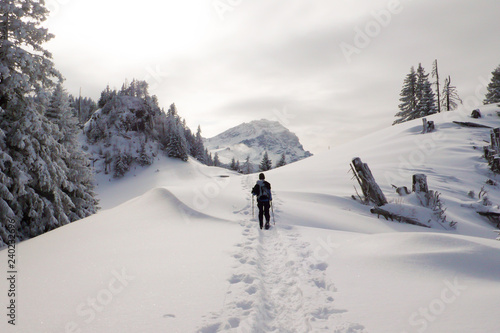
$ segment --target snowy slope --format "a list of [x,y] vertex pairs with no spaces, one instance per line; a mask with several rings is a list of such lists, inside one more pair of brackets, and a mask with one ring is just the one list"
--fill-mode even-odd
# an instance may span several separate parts
[[[249,192],[257,175],[240,176],[223,169],[207,167],[193,161],[186,163],[164,158],[147,168],[138,168],[123,179],[117,180],[100,175],[98,190],[104,210],[97,214],[18,245],[19,272],[18,325],[11,328],[4,319],[0,324],[1,332],[390,332],[499,332],[497,313],[500,302],[500,242],[495,240],[494,225],[474,212],[479,199],[467,196],[471,190],[477,194],[484,185],[493,204],[500,203],[500,192],[496,186],[485,185],[486,179],[496,179],[488,170],[481,148],[489,137],[489,129],[465,128],[453,124],[451,120],[472,121],[467,117],[457,112],[430,117],[437,125],[437,132],[422,135],[419,120],[388,128],[314,157],[265,173],[273,186],[275,227],[268,231],[260,231],[253,217]],[[355,183],[348,172],[350,160],[357,155],[368,164],[387,197],[394,204],[408,204],[394,192],[390,184],[410,186],[412,173],[427,173],[430,189],[441,192],[450,219],[458,222],[456,230],[430,229],[380,219],[369,213],[369,208],[352,199]],[[481,108],[488,116],[476,122],[497,126],[500,122],[495,105]],[[7,291],[7,281],[2,279],[0,288]],[[5,257],[0,267],[6,272]]]
[[300,143],[298,137],[277,121],[271,121],[263,119],[239,125],[205,141],[205,145],[213,155],[217,152],[222,163],[230,163],[233,158],[243,163],[249,155],[250,161],[254,166],[258,166],[262,159],[264,152],[267,151],[270,159],[272,160],[274,166],[285,152],[287,164],[303,159],[312,155],[310,152],[306,151]]

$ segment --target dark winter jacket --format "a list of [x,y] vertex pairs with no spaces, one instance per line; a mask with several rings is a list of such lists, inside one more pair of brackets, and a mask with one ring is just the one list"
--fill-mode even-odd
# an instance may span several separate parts
[[257,196],[257,200],[261,202],[265,202],[272,201],[271,184],[268,182],[264,180],[258,180],[256,184],[253,188],[252,190],[252,194]]

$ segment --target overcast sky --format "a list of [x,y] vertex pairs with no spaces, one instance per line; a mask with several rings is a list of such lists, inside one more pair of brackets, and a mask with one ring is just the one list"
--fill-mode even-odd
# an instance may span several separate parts
[[410,68],[421,63],[429,74],[433,60],[438,59],[441,78],[450,75],[460,94],[470,105],[484,97],[484,80],[489,81],[491,72],[500,64],[500,2],[489,0],[327,0],[45,0],[52,13],[46,25],[56,37],[45,46],[53,53],[56,66],[65,77],[67,91],[77,96],[81,86],[82,95],[97,99],[106,85],[119,89],[125,79],[148,80],[151,94],[157,95],[164,109],[174,102],[192,130],[201,125],[204,136],[211,137],[240,123],[263,118],[280,121],[298,135],[305,148],[316,153],[355,137],[391,124],[398,109],[399,95],[404,79]]

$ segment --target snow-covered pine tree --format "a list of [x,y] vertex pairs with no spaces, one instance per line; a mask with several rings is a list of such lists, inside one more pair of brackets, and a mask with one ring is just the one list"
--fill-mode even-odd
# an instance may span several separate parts
[[128,160],[126,155],[120,151],[115,157],[114,162],[114,168],[113,166],[114,172],[114,177],[117,178],[123,177],[129,169],[130,167]]
[[286,165],[287,164],[286,160],[286,156],[285,152],[283,152],[280,159],[276,164],[276,168],[278,168]]
[[106,88],[106,89],[101,92],[101,95],[99,100],[98,101],[98,105],[97,103],[98,108],[103,108],[111,99],[117,95],[117,94],[116,90],[111,90],[108,84]]
[[67,180],[62,185],[62,189],[70,198],[72,203],[69,207],[64,207],[64,211],[68,216],[71,222],[75,221],[93,214],[97,211],[97,202],[94,191],[93,176],[89,160],[85,153],[81,149],[77,137],[79,131],[78,122],[70,105],[69,98],[61,83],[58,83],[53,92],[46,113],[47,117],[58,127],[60,134],[59,142],[66,148],[62,152],[62,158],[66,165],[67,169]]
[[242,168],[242,172],[245,174],[251,174],[253,171],[252,164],[250,162],[250,157],[249,155],[247,156]]
[[444,86],[443,89],[443,94],[442,98],[441,103],[443,107],[446,111],[451,111],[456,109],[458,105],[458,101],[462,105],[462,101],[458,94],[457,89],[456,87],[451,85],[451,79],[449,75],[445,80]]
[[207,157],[205,153],[205,148],[203,143],[203,139],[201,135],[201,129],[200,124],[197,129],[197,132],[195,137],[193,153],[194,151],[194,153],[193,157],[197,159],[199,161],[205,164],[207,164]]
[[236,161],[234,157],[233,157],[230,164],[230,169],[234,171],[237,171],[236,166]]
[[146,145],[143,141],[141,144],[141,146],[138,158],[136,159],[138,164],[142,166],[147,166],[152,164],[154,162],[153,161],[152,157],[148,154],[147,153],[146,149]]
[[18,181],[17,176],[12,174],[12,166],[14,161],[9,154],[7,145],[6,144],[6,134],[3,129],[3,125],[2,121],[5,111],[0,107],[0,222],[0,247],[6,246],[7,241],[10,234],[7,229],[7,226],[10,221],[18,222],[19,219],[14,211],[17,205],[17,195],[14,186],[16,181]]
[[416,97],[417,83],[417,76],[414,68],[412,65],[410,72],[406,77],[404,81],[403,87],[400,94],[401,98],[400,99],[401,103],[399,106],[400,111],[394,116],[401,118],[394,121],[393,125],[408,121],[417,118],[416,113],[416,109],[417,101]]
[[206,164],[206,165],[211,166],[215,165],[214,164],[212,156],[212,153],[207,150],[209,149],[205,148],[205,156],[207,157]]
[[498,66],[492,73],[492,77],[490,82],[487,87],[487,92],[485,97],[484,104],[500,103],[500,66]]
[[240,162],[239,160],[235,160],[235,158],[233,157],[229,168],[234,171],[239,172],[240,172],[241,167],[240,166]]
[[169,109],[167,113],[167,146],[166,148],[168,157],[178,158],[184,161],[188,161],[188,153],[187,144],[183,129],[181,127],[181,123],[179,118],[177,112],[175,104],[172,104]]
[[437,59],[433,62],[432,77],[433,77],[437,78],[434,84],[436,84],[437,100],[437,111],[438,113],[441,112],[441,108],[440,101],[441,100],[440,95],[440,83],[438,67],[438,63]]
[[269,158],[268,153],[266,150],[265,152],[262,159],[260,166],[260,170],[263,171],[267,171],[272,169],[272,162]]
[[216,152],[214,156],[214,160],[213,165],[214,166],[218,167],[221,166],[221,163],[219,159],[218,153]]
[[428,116],[436,113],[436,104],[435,95],[432,89],[432,85],[428,78],[429,74],[426,74],[424,69],[420,63],[417,72],[416,98],[417,102],[416,107],[416,118],[420,118]]
[[9,100],[13,99],[15,95],[23,98],[28,93],[40,94],[45,88],[54,86],[54,79],[60,79],[62,75],[53,67],[52,55],[42,47],[42,44],[52,39],[53,35],[48,33],[47,29],[41,27],[41,23],[46,20],[48,13],[43,2],[32,0],[19,1],[15,0],[2,0],[0,4],[0,15],[1,19],[0,42],[0,106],[4,107]]
[[42,96],[46,91],[54,86],[56,81],[61,79],[51,60],[51,54],[41,46],[53,37],[41,24],[45,20],[48,13],[43,1],[32,1],[5,0],[0,2],[0,146],[1,150],[0,175],[1,180],[0,193],[0,245],[6,244],[6,223],[13,220],[16,230],[16,239],[20,240],[35,236],[65,224],[71,220],[64,209],[75,204],[64,190],[68,179],[68,168],[63,157],[68,153],[64,145],[58,142],[62,135],[56,126],[40,113],[44,106],[31,96]]
[[85,124],[89,120],[92,115],[97,109],[97,103],[90,98],[86,97],[82,98],[83,97],[76,97],[69,95],[70,106],[75,110],[78,119],[80,124]]
[[71,112],[68,98],[65,95],[65,93],[61,83],[59,82],[56,86],[50,97],[48,106],[45,111],[45,116],[54,123],[60,125],[59,128],[63,127],[63,122],[67,121],[70,115],[66,114]]

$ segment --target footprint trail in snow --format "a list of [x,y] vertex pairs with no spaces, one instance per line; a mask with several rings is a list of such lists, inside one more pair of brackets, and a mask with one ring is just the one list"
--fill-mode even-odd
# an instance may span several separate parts
[[[228,280],[230,285],[221,311],[206,318],[208,323],[197,331],[201,333],[230,332],[244,333],[257,332],[317,332],[360,333],[365,331],[362,325],[345,322],[341,317],[345,310],[334,308],[335,287],[326,277],[327,263],[315,260],[310,244],[303,241],[293,227],[277,225],[269,230],[259,230],[257,221],[248,221],[251,210],[251,203],[249,197],[247,207],[238,213],[245,219],[240,222],[244,239],[242,243],[237,244],[233,255],[235,260],[234,273]],[[246,192],[251,192],[246,177],[242,177],[242,185]]]

